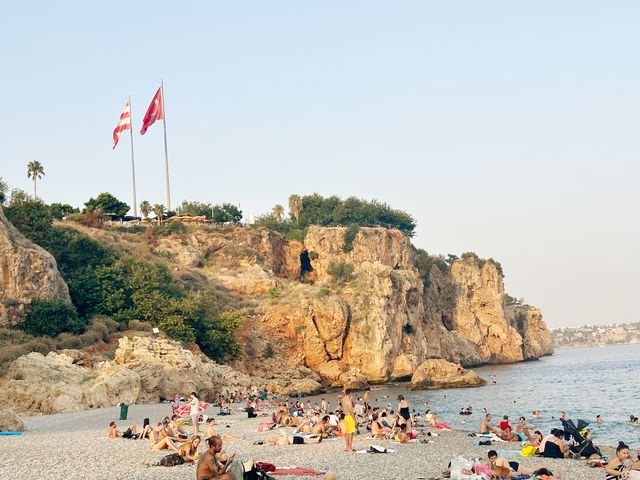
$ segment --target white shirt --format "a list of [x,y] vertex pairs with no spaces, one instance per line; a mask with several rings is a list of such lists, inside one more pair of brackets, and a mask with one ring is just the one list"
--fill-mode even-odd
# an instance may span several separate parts
[[196,396],[190,402],[190,415],[196,415],[200,412],[198,410],[199,402]]

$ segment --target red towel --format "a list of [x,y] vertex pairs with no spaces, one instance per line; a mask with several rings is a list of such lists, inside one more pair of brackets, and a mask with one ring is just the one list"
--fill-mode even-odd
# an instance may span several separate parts
[[322,472],[311,469],[303,468],[291,468],[287,469],[277,469],[268,473],[271,475],[309,475],[311,476],[322,475],[326,472]]

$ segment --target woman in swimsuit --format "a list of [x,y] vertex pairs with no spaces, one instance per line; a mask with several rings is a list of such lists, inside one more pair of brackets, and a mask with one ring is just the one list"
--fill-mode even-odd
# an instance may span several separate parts
[[407,423],[409,423],[411,418],[410,412],[409,405],[402,394],[401,394],[397,397],[399,401],[398,407],[398,411],[399,415],[405,419]]
[[150,426],[150,422],[149,418],[144,418],[143,423],[142,430],[140,435],[140,439],[148,439],[150,434],[150,432],[154,429]]
[[188,443],[183,444],[180,448],[178,452],[181,457],[187,462],[194,462],[198,460],[199,456],[197,452],[198,447],[201,439],[199,435],[195,435]]
[[620,442],[616,450],[616,456],[605,466],[606,480],[616,480],[623,477],[626,473],[623,471],[625,464],[629,457],[629,447],[622,442]]

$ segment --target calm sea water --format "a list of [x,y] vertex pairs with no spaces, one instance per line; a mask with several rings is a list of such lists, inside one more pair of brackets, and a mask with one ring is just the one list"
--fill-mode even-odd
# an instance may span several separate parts
[[[489,383],[481,388],[451,389],[413,392],[406,390],[403,384],[376,386],[370,395],[374,405],[384,407],[389,401],[396,409],[398,393],[403,393],[413,409],[423,414],[427,407],[438,413],[441,420],[451,424],[455,428],[477,431],[483,416],[483,407],[492,413],[496,422],[506,413],[515,426],[519,415],[524,415],[530,424],[535,424],[545,435],[553,427],[562,427],[558,419],[560,411],[566,411],[570,418],[579,418],[590,421],[596,444],[615,445],[622,439],[633,448],[640,448],[640,427],[632,427],[629,421],[630,414],[640,417],[640,345],[624,345],[598,348],[559,350],[554,355],[537,361],[508,365],[482,367],[474,370]],[[474,412],[471,416],[459,416],[460,407],[471,405]],[[543,418],[531,418],[531,412],[540,409]],[[594,420],[599,413],[604,419],[605,423],[597,424]],[[491,384],[490,377],[493,373],[497,376],[497,384]],[[335,395],[325,395],[330,398],[335,406]]]

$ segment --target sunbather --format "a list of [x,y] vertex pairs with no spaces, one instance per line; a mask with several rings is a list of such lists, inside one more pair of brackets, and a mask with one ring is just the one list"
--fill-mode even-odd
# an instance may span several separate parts
[[199,435],[195,435],[189,442],[182,445],[179,449],[178,454],[187,462],[193,462],[197,461],[199,456],[197,452],[197,449],[200,443],[201,439]]

